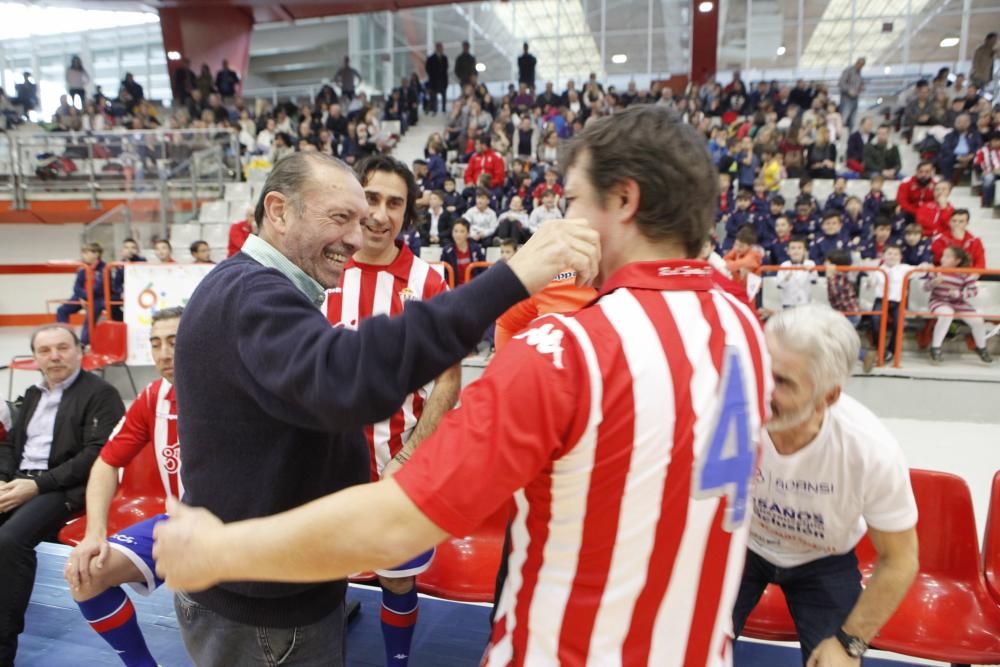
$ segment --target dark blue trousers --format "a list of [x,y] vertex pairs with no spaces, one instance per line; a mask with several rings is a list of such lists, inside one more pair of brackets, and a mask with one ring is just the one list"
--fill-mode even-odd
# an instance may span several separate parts
[[758,602],[768,584],[776,584],[782,589],[800,641],[803,666],[819,643],[835,634],[857,602],[861,592],[861,577],[854,551],[844,555],[825,557],[793,568],[783,568],[774,565],[748,549],[743,576],[733,614],[734,633],[739,636],[748,617]]

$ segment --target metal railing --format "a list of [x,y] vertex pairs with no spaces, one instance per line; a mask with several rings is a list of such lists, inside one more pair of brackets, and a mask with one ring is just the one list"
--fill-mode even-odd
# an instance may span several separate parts
[[30,197],[40,193],[73,193],[89,197],[92,207],[98,208],[99,195],[109,192],[122,192],[167,200],[176,199],[178,191],[190,199],[196,209],[199,199],[221,197],[225,182],[240,181],[242,167],[237,133],[231,130],[207,129],[125,130],[98,132],[7,133],[0,144],[0,191],[11,190],[15,207],[23,208]]
[[[881,309],[875,310],[842,311],[845,316],[880,316],[879,330],[872,333],[877,339],[878,366],[884,366],[886,337],[889,311],[888,286],[889,284],[887,271],[879,267],[861,266],[837,266],[836,272],[869,274],[874,273],[881,273],[883,277],[881,295],[877,295],[875,299],[881,299]],[[758,268],[754,273],[762,277],[766,274],[776,274],[785,271],[806,271],[825,274],[827,268],[823,265],[809,267],[803,266],[786,266],[766,265]],[[761,294],[764,289],[761,285]]]

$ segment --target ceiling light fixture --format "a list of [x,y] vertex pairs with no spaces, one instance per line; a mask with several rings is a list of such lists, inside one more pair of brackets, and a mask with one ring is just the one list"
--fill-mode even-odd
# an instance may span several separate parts
[[939,45],[942,48],[948,48],[956,46],[960,43],[960,39],[956,37],[948,37],[943,39],[942,39]]
[[168,51],[167,56],[168,60],[172,61],[176,61],[181,59],[181,54],[177,51]]
[[486,71],[486,66],[484,63],[480,62],[476,64],[476,71],[481,73]]
[[786,51],[786,47],[784,46],[779,46],[776,51],[776,56],[781,56],[785,55]]
[[708,1],[704,1],[699,3],[698,8],[701,13],[707,13],[712,11],[714,7],[713,2]]
[[628,58],[626,54],[614,54],[611,59],[613,64],[624,64],[627,62]]

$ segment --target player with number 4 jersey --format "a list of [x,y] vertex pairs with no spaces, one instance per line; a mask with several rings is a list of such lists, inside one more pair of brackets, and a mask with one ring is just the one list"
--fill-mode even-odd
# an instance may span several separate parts
[[[572,315],[547,314],[513,337],[404,467],[390,479],[349,489],[272,518],[223,525],[202,509],[182,508],[157,530],[158,565],[172,585],[200,588],[217,580],[337,577],[363,566],[390,564],[451,536],[474,535],[479,525],[513,497],[510,555],[484,666],[610,665],[672,667],[731,666],[731,616],[746,552],[751,481],[771,392],[770,366],[762,332],[750,309],[716,285],[710,265],[693,259],[706,240],[718,191],[716,174],[702,138],[664,109],[644,104],[590,124],[566,146],[568,220],[547,222],[532,241],[550,225],[584,221],[601,239],[597,299]],[[316,542],[316,525],[336,525],[337,537]],[[199,555],[225,551],[220,562]]]

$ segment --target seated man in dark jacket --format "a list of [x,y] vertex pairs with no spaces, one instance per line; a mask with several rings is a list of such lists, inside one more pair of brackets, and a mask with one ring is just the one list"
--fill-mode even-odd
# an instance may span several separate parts
[[81,370],[82,347],[75,333],[61,324],[51,324],[36,330],[31,339],[32,352],[43,376],[42,382],[28,389],[10,431],[0,443],[0,665],[12,665],[34,582],[36,566],[35,546],[54,534],[76,512],[83,508],[86,485],[91,467],[108,437],[125,412],[121,398],[113,387],[95,375]]
[[964,113],[955,118],[954,129],[945,137],[938,155],[937,166],[938,173],[944,178],[956,184],[963,174],[969,170],[976,153],[982,145],[982,140],[978,132],[971,125],[970,115]]

